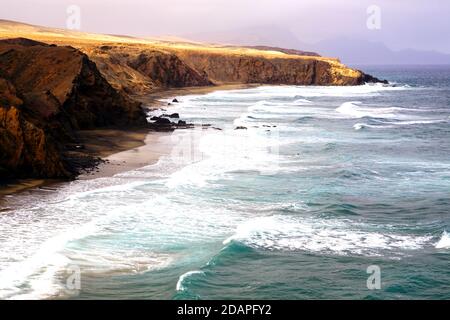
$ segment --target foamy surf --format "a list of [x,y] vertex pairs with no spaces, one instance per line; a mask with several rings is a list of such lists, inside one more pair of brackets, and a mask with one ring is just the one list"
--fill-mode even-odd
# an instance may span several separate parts
[[445,249],[450,248],[450,235],[446,232],[448,231],[444,231],[439,241],[436,243],[435,248],[440,249]]
[[194,271],[190,271],[185,273],[180,276],[177,282],[176,287],[176,291],[184,291],[185,289],[185,283],[188,279],[190,277],[197,274],[201,275],[205,275],[203,271],[195,270]]
[[[94,233],[97,229],[94,224],[89,224],[71,231],[67,230],[63,233],[49,239],[39,246],[39,250],[21,262],[14,263],[0,271],[0,298],[4,299],[17,297],[24,297],[37,299],[46,298],[57,295],[61,288],[55,282],[58,273],[71,263],[70,259],[61,253],[68,242],[81,238]],[[24,285],[29,287],[26,293],[22,293],[20,288]]]
[[238,227],[235,234],[224,241],[225,245],[236,241],[258,249],[288,251],[305,251],[326,254],[351,255],[379,256],[390,255],[401,255],[401,252],[421,249],[430,242],[433,236],[414,236],[369,230],[373,227],[340,220],[322,220],[316,217],[299,219],[291,217],[275,216],[260,218],[250,219]]
[[403,116],[395,112],[401,111],[400,109],[392,107],[386,108],[380,108],[363,106],[361,102],[357,101],[352,102],[346,102],[336,109],[337,112],[354,118],[372,117],[373,118],[387,118],[385,119],[402,117]]
[[[304,278],[311,275],[326,282],[331,271],[336,272],[334,261],[342,264],[343,279],[335,272],[329,284],[349,288],[360,288],[365,284],[358,275],[351,279],[352,272],[365,272],[359,268],[377,261],[398,264],[402,272],[424,270],[446,269],[447,231],[437,240],[436,231],[448,224],[447,217],[450,164],[448,160],[448,131],[445,125],[434,124],[439,118],[448,121],[448,107],[430,102],[425,89],[365,85],[358,87],[335,87],[269,86],[177,98],[180,102],[157,112],[178,112],[185,121],[211,125],[209,129],[176,131],[172,136],[181,148],[161,158],[156,164],[102,179],[72,182],[62,189],[33,196],[22,194],[7,204],[11,209],[0,215],[2,242],[0,254],[1,296],[9,298],[42,298],[65,297],[61,273],[72,262],[81,267],[83,282],[80,298],[129,298],[242,297],[241,285],[246,285],[248,297],[258,294],[274,297],[295,293],[307,282],[313,292],[327,292]],[[10,278],[8,271],[23,264],[28,270]],[[403,103],[403,99],[414,99],[420,90],[425,102]],[[68,230],[81,234],[67,239],[57,237]],[[60,239],[58,247],[45,244],[53,239]],[[387,127],[406,129],[399,130],[374,130]],[[91,225],[94,229],[82,232],[85,225]],[[428,276],[440,280],[441,273]],[[360,297],[361,291],[355,289],[354,296]],[[422,262],[434,266],[427,269]]]

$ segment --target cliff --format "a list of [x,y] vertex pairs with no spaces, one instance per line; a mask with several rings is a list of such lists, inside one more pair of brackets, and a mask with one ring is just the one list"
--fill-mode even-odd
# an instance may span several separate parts
[[328,59],[322,59],[318,57],[301,56],[291,55],[278,56],[226,54],[219,52],[206,53],[194,50],[186,50],[178,54],[182,59],[198,72],[205,74],[215,83],[227,83],[231,82],[246,83],[278,84],[297,85],[358,85],[362,84],[366,81],[376,81],[378,80],[366,76],[363,72],[346,67],[336,60]]
[[179,87],[201,86],[228,83],[288,84],[295,85],[358,85],[367,82],[379,82],[380,80],[364,73],[341,64],[336,58],[323,57],[311,52],[265,46],[243,47],[206,44],[181,40],[170,40],[94,34],[28,25],[4,20],[0,20],[0,38],[23,36],[35,40],[65,46],[69,45],[78,49],[89,57],[94,62],[105,79],[116,89],[138,96],[166,88]]
[[188,46],[169,46],[150,48],[141,44],[127,44],[79,45],[79,49],[84,52],[94,61],[105,78],[116,88],[134,95],[146,94],[158,89],[215,85],[232,83],[243,84],[252,84],[323,85],[359,85],[369,82],[382,82],[377,79],[358,70],[349,68],[342,64],[336,59],[325,58],[316,56],[303,56],[276,51],[260,50],[244,48],[199,48]]
[[196,71],[179,58],[176,54],[162,50],[147,49],[140,46],[128,45],[111,45],[81,46],[80,50],[84,51],[97,65],[99,69],[111,85],[118,89],[134,95],[141,95],[162,88],[172,88],[202,86],[214,85],[207,76]]
[[0,169],[0,176],[29,177],[49,177],[56,178],[72,176],[77,173],[77,165],[70,155],[70,150],[67,146],[77,141],[75,130],[109,126],[121,127],[126,126],[146,126],[145,115],[139,104],[113,88],[104,78],[93,63],[85,54],[71,47],[58,47],[24,39],[0,40]]

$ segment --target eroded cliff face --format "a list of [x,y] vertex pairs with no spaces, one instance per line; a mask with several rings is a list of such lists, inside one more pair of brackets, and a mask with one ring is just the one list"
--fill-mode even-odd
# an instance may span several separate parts
[[344,66],[339,61],[331,59],[323,59],[319,57],[304,57],[291,55],[287,55],[283,58],[277,57],[270,58],[262,56],[228,55],[218,53],[208,54],[196,51],[185,51],[180,53],[180,57],[189,65],[200,73],[205,74],[215,83],[226,83],[230,82],[247,83],[276,84],[299,85],[357,85],[362,84],[367,80],[377,81],[374,79],[364,78],[364,73]]
[[198,72],[183,61],[176,54],[160,50],[151,50],[132,45],[103,45],[99,46],[89,46],[81,48],[97,65],[102,74],[115,88],[126,92],[133,95],[143,95],[159,89],[185,87],[206,86],[213,85],[206,75]]
[[228,83],[284,84],[291,85],[358,85],[368,82],[376,82],[381,81],[360,71],[346,67],[337,60],[312,55],[308,56],[301,56],[290,51],[272,54],[266,50],[250,50],[251,54],[217,49],[211,50],[203,50],[164,48],[164,50],[151,50],[133,44],[82,46],[80,49],[88,54],[98,65],[101,72],[114,87],[136,95],[140,95],[164,88],[169,88],[203,86]]
[[75,130],[109,126],[146,126],[145,115],[139,104],[111,87],[87,56],[73,47],[58,47],[21,39],[14,39],[0,42],[0,177],[12,176],[17,177],[49,177],[53,178],[70,177],[76,174],[77,168],[70,157],[65,144],[77,142]]
[[38,125],[29,120],[18,107],[0,107],[0,178],[15,177],[41,177],[64,178],[71,177],[75,173],[70,170],[70,165],[64,160],[57,143],[51,135]]
[[148,51],[140,54],[128,63],[131,67],[152,79],[158,86],[165,87],[182,87],[205,86],[212,85],[212,82],[208,78],[205,73],[201,74],[182,61],[179,57],[174,54],[155,51]]

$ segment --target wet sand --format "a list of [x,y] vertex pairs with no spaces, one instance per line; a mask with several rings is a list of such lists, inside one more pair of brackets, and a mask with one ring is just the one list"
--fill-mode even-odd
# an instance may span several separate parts
[[[171,150],[170,138],[171,132],[157,132],[146,129],[132,130],[100,129],[79,131],[80,143],[85,146],[83,151],[93,156],[100,157],[106,161],[89,172],[80,175],[76,178],[83,180],[112,176],[118,173],[125,172],[156,163],[161,156],[169,153]],[[234,90],[260,86],[256,84],[223,84],[221,85],[202,87],[191,87],[171,89],[164,89],[145,96],[136,96],[134,98],[142,102],[148,110],[164,108],[169,110],[170,106],[159,100],[176,98],[181,101],[182,96],[196,94],[206,94],[214,91],[223,90]],[[31,188],[44,187],[57,183],[65,182],[64,180],[44,179],[13,179],[15,180],[0,181],[0,197],[17,193]]]
[[77,179],[82,180],[113,176],[118,173],[129,171],[156,163],[160,157],[171,152],[170,138],[171,132],[152,132],[148,132],[142,137],[142,133],[137,133],[129,134],[135,138],[143,138],[134,140],[130,139],[120,140],[124,138],[111,139],[116,143],[121,142],[123,147],[125,145],[130,146],[126,150],[117,152],[118,148],[115,149],[116,152],[107,154],[109,150],[101,146],[95,145],[95,149],[97,150],[97,154],[101,155],[105,162],[99,165],[96,170],[80,175]]

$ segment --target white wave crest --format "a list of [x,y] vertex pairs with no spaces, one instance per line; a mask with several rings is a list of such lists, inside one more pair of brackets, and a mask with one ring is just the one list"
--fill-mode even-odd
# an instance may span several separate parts
[[371,117],[374,118],[396,118],[400,116],[394,112],[401,111],[401,109],[393,107],[387,108],[375,108],[365,107],[361,105],[361,102],[357,101],[350,102],[346,102],[336,109],[336,111],[342,114],[355,118]]
[[379,256],[386,250],[392,255],[393,251],[400,255],[399,250],[415,250],[421,248],[433,238],[426,236],[419,237],[381,232],[372,230],[367,226],[357,225],[349,221],[327,220],[317,220],[317,218],[304,218],[300,221],[293,218],[281,216],[272,216],[252,219],[240,225],[237,229],[235,234],[224,241],[224,245],[234,241],[240,242],[251,247],[269,250],[294,251],[306,251],[326,254]]
[[435,248],[440,249],[446,248],[450,248],[450,235],[446,232],[448,231],[444,231],[439,241],[436,243]]
[[190,271],[185,273],[180,276],[177,282],[176,287],[176,291],[184,291],[185,289],[185,287],[183,285],[184,281],[191,276],[197,274],[204,274],[204,272],[203,271],[195,270],[194,271]]

